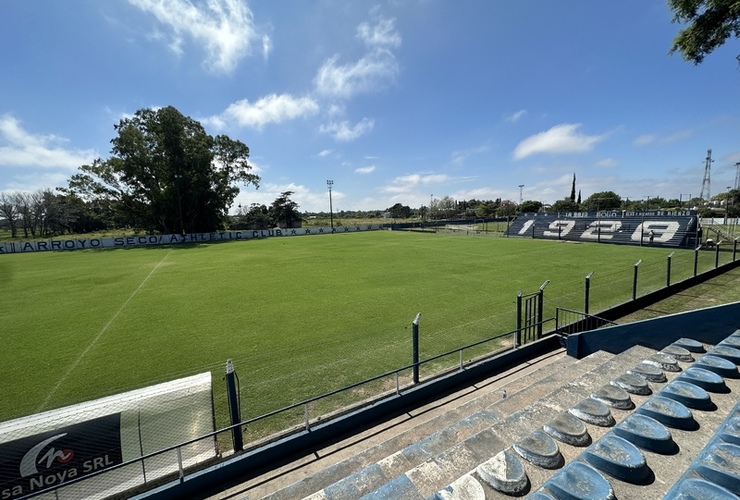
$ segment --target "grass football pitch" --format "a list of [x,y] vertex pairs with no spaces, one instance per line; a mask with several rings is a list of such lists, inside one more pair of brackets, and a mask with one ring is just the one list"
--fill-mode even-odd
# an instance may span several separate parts
[[[0,255],[0,283],[4,292],[0,304],[0,421],[212,370],[218,427],[227,426],[222,378],[226,359],[232,358],[240,380],[243,418],[250,418],[411,363],[411,320],[421,311],[420,346],[422,359],[514,329],[516,293],[532,293],[549,279],[545,292],[545,317],[552,317],[555,306],[583,310],[583,278],[591,271],[591,313],[631,299],[634,264],[639,260],[638,296],[666,284],[666,259],[673,249],[399,232],[376,232],[268,239],[203,245]],[[672,281],[682,280],[693,273],[694,251],[677,249],[672,259]],[[714,252],[699,252],[699,273],[714,266]],[[720,264],[732,257],[722,254]]]

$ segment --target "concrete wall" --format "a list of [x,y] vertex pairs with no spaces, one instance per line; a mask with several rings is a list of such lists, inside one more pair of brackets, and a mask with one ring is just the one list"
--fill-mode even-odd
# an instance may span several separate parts
[[580,359],[600,350],[617,354],[635,345],[639,345],[659,350],[680,338],[685,337],[714,345],[740,328],[740,301],[729,304],[620,325],[598,329],[568,336],[566,343],[567,351],[570,356]]

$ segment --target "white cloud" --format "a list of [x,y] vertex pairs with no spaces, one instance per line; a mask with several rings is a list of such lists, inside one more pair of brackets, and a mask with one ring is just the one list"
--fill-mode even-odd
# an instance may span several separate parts
[[454,151],[451,155],[451,163],[457,166],[462,166],[462,165],[468,157],[474,154],[481,154],[490,151],[490,147],[487,143],[486,145],[459,151]]
[[373,165],[371,166],[362,167],[355,169],[355,171],[353,172],[360,174],[369,174],[375,171],[376,167]]
[[400,176],[393,179],[390,184],[381,188],[381,192],[388,193],[407,193],[412,191],[417,188],[439,184],[447,183],[451,180],[450,177],[445,174],[428,174],[424,175],[420,174],[408,174],[410,175]]
[[[274,183],[267,183],[260,185],[260,190],[242,190],[237,196],[231,208],[231,212],[236,212],[239,204],[247,208],[253,203],[268,206],[285,191],[292,191],[290,199],[297,203],[299,212],[312,211],[329,211],[329,205],[328,194],[322,181],[318,191],[312,191],[310,187],[301,184],[291,183],[282,184]],[[341,190],[333,189],[332,196],[335,211],[345,202],[346,196]]]
[[331,135],[336,141],[346,142],[354,140],[370,131],[374,126],[374,122],[372,119],[364,118],[352,127],[348,121],[337,122],[333,122],[326,125],[321,125],[320,132]]
[[618,165],[618,161],[616,159],[612,158],[605,158],[596,162],[594,166],[597,168],[613,168],[617,166]]
[[510,115],[506,118],[506,121],[513,123],[517,122],[527,114],[527,110],[520,110]]
[[605,135],[597,136],[589,136],[577,133],[582,124],[562,124],[555,126],[548,130],[529,137],[521,141],[516,147],[513,155],[516,160],[522,159],[534,154],[542,153],[557,154],[586,152],[592,150],[595,145],[606,137]]
[[272,51],[273,45],[272,47],[272,42],[271,38],[267,35],[263,35],[262,38],[262,47],[263,57],[266,61],[267,60]]
[[1,115],[0,120],[0,143],[6,143],[0,147],[0,165],[11,166],[21,166],[50,168],[75,169],[84,164],[89,163],[97,156],[94,151],[64,148],[60,144],[67,143],[66,139],[53,135],[35,135],[28,132],[22,127],[19,121],[9,115]]
[[330,58],[320,67],[314,80],[316,90],[323,95],[339,98],[348,98],[359,93],[375,91],[384,87],[395,78],[399,71],[399,67],[395,57],[389,50],[377,48],[354,63],[343,65],[338,64],[339,56],[336,55]]
[[653,134],[645,134],[638,137],[633,141],[633,145],[638,146],[644,146],[652,144],[657,144],[661,145],[673,143],[691,137],[694,133],[694,131],[690,129],[686,129],[664,136],[660,136]]
[[245,127],[262,128],[265,124],[279,123],[301,117],[313,115],[319,111],[319,107],[315,100],[308,97],[297,98],[287,94],[270,94],[251,104],[247,99],[230,104],[224,112],[218,115],[202,120],[218,128],[223,128],[229,123],[235,123],[239,126]]
[[654,135],[650,134],[646,134],[638,137],[633,141],[633,144],[639,146],[647,145],[652,143],[656,141],[657,139],[658,138]]
[[[240,60],[251,53],[253,44],[262,44],[264,54],[269,53],[269,41],[264,40],[266,36],[258,34],[253,22],[253,15],[246,3],[239,0],[208,0],[205,6],[198,6],[187,0],[128,0],[132,5],[155,16],[158,21],[172,30],[169,48],[177,54],[183,53],[184,38],[190,38],[196,45],[203,46],[207,54],[204,64],[209,70],[230,73]],[[154,36],[159,37],[158,31]]]
[[333,151],[334,150],[328,149],[324,149],[326,150],[322,150],[318,155],[320,157],[325,157],[330,155]]
[[361,23],[357,29],[357,36],[368,45],[373,47],[380,46],[400,47],[402,41],[401,37],[395,29],[395,19],[380,18],[376,24],[372,25],[368,23]]

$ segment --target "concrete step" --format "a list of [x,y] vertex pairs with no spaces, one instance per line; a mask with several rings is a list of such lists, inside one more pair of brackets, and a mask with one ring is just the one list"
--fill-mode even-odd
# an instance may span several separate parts
[[[557,370],[549,365],[567,357],[563,349],[557,349],[495,374],[470,386],[440,397],[431,402],[384,421],[375,426],[320,449],[310,455],[296,457],[292,462],[256,476],[210,497],[214,499],[237,498],[298,498],[328,485],[342,475],[347,475],[419,440],[414,428],[423,429],[428,425],[427,436],[460,418],[460,414],[472,413],[491,404],[485,399],[498,400],[505,387],[518,388],[526,385],[521,379],[525,379],[537,370]],[[326,469],[332,469],[334,473],[328,474]]]
[[[550,380],[544,379],[532,384],[529,395],[536,397],[523,399],[520,405],[510,403],[510,414],[504,418],[497,419],[487,428],[436,455],[431,456],[418,465],[379,485],[373,490],[366,489],[363,495],[335,497],[329,487],[325,498],[358,498],[373,499],[399,495],[405,491],[414,491],[417,498],[431,495],[518,441],[591,394],[613,378],[625,372],[655,352],[649,349],[638,346],[616,356],[601,353],[593,358],[590,370],[580,371],[569,367],[566,371],[577,376],[563,383],[553,385],[554,378]],[[361,477],[356,474],[355,482],[361,484]],[[602,430],[594,429],[597,435]],[[320,494],[314,498],[323,498]]]
[[[319,473],[306,482],[324,485],[316,498],[324,497],[335,499],[356,498],[397,476],[422,464],[431,457],[441,454],[498,422],[505,420],[508,415],[541,399],[544,395],[601,366],[613,356],[603,351],[581,360],[566,358],[539,369],[535,372],[507,383],[479,398],[469,407],[449,410],[455,414],[454,421],[441,428],[437,425],[431,427],[437,431],[429,434],[429,428],[422,426],[411,431],[408,437],[413,439],[412,444],[399,448],[396,443],[384,443],[379,449],[362,452],[376,456],[383,455],[366,466],[348,474],[342,468],[347,464],[339,464],[334,468]],[[270,498],[301,498],[318,491],[298,484],[294,484]],[[502,398],[505,389],[507,398]],[[479,411],[470,411],[479,407]],[[434,424],[445,423],[440,421]]]

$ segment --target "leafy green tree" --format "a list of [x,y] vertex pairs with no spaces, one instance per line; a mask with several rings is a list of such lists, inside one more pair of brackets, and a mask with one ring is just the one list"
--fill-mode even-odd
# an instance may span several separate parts
[[88,201],[104,200],[119,211],[134,225],[152,232],[174,233],[185,232],[209,232],[222,228],[227,218],[228,209],[239,192],[238,183],[259,185],[259,177],[251,172],[248,164],[249,148],[241,142],[222,135],[214,137],[207,134],[200,123],[183,115],[172,106],[155,110],[145,109],[137,111],[133,117],[123,119],[114,127],[118,134],[112,141],[111,158],[97,159],[90,165],[85,165],[70,179],[68,191]]
[[573,203],[577,202],[576,201],[576,174],[574,173],[573,175],[571,192],[570,197],[570,201]]
[[506,217],[516,215],[517,205],[514,201],[508,200],[503,200],[499,203],[499,207],[496,213],[497,216],[502,217]]
[[391,207],[388,210],[392,218],[398,218],[403,219],[410,218],[413,212],[411,208],[400,203],[396,203]]
[[243,207],[239,205],[236,215],[232,219],[232,223],[231,228],[241,230],[247,229],[254,230],[269,229],[272,223],[270,216],[268,207],[263,204],[253,203],[248,207]]
[[621,208],[622,204],[622,200],[620,196],[612,191],[596,192],[590,196],[582,203],[586,210],[613,210]]
[[[679,30],[678,35],[674,38],[670,53],[679,52],[686,61],[692,62],[696,65],[700,64],[706,56],[722,45],[731,37],[740,38],[740,3],[736,0],[668,0],[669,7],[674,13],[673,22],[686,24],[686,27]],[[736,57],[740,62],[740,54]]]
[[728,217],[734,217],[732,218],[740,217],[740,189],[731,189],[727,194],[727,211]]
[[579,209],[578,205],[574,201],[570,199],[570,196],[560,200],[555,201],[551,206],[549,210],[551,212],[567,212],[578,211]]
[[294,194],[291,190],[281,193],[281,194],[272,204],[268,210],[270,216],[271,222],[280,227],[287,228],[300,227],[303,219],[300,213],[297,209],[298,205],[289,198]]
[[475,212],[476,216],[482,218],[486,218],[495,217],[500,206],[500,200],[497,201],[488,200],[482,201],[476,204],[476,208]]
[[538,212],[543,205],[540,201],[532,200],[525,200],[519,205],[518,210],[521,213],[529,213]]

